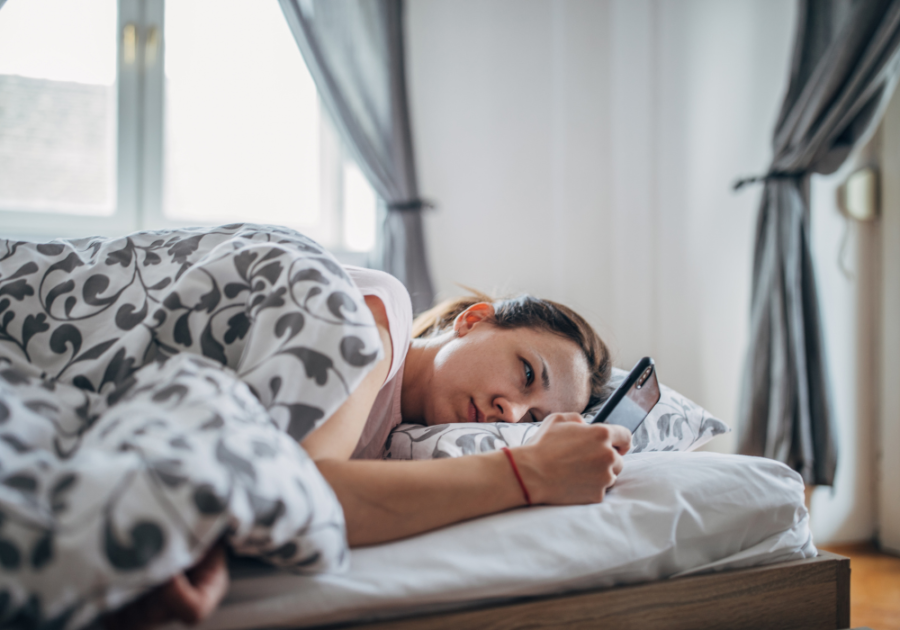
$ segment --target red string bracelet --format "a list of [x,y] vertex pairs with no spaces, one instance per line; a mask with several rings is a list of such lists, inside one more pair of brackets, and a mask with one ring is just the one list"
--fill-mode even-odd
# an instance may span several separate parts
[[522,490],[525,499],[528,506],[532,506],[530,495],[522,478],[510,449],[506,447],[502,447],[501,449],[505,454],[508,459],[513,471]]

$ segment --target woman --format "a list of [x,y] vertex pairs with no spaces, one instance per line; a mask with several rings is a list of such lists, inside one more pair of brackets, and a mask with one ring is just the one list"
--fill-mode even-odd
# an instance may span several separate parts
[[[585,320],[569,308],[550,301],[526,297],[495,301],[482,294],[447,301],[420,316],[413,324],[409,295],[394,277],[372,270],[347,268],[378,324],[385,355],[332,417],[301,442],[333,489],[343,507],[350,546],[375,544],[406,537],[460,521],[529,504],[578,504],[600,502],[622,468],[622,456],[630,448],[631,436],[623,427],[585,424],[580,413],[603,396],[612,365],[606,346]],[[459,422],[543,422],[535,439],[525,446],[463,458],[396,462],[379,461],[389,431],[402,421],[430,425]],[[216,548],[196,567],[109,618],[108,627],[148,626],[173,618],[194,623],[211,612],[227,591],[227,571],[222,549]]]

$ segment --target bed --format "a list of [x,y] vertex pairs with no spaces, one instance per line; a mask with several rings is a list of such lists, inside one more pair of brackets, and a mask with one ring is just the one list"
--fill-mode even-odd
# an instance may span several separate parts
[[[192,565],[221,536],[243,557],[233,562],[231,590],[220,608],[202,626],[210,630],[368,625],[394,627],[594,625],[603,617],[620,625],[683,627],[745,626],[834,627],[846,626],[847,561],[818,554],[810,536],[800,477],[779,462],[757,458],[685,452],[728,427],[675,394],[657,405],[616,483],[600,505],[515,509],[399,541],[346,552],[341,506],[296,441],[339,406],[378,354],[374,325],[346,273],[318,246],[297,233],[237,224],[210,231],[191,230],[41,244],[4,241],[0,299],[0,624],[78,629]],[[391,459],[464,455],[527,439],[529,426],[466,426],[406,428],[392,436]],[[301,387],[282,387],[284,374],[306,375]]]
[[770,460],[705,453],[647,453],[631,456],[615,489],[600,505],[533,508],[494,515],[397,542],[352,551],[348,573],[304,576],[237,559],[232,564],[232,588],[219,610],[200,627],[209,629],[356,627],[375,628],[515,628],[588,627],[691,628],[843,628],[849,625],[849,560],[815,550],[810,536],[800,481],[792,471]]
[[756,630],[763,628],[797,628],[838,629],[849,628],[849,559],[826,551],[814,558],[709,575],[679,578],[641,585],[598,590],[579,594],[527,599],[455,613],[425,615],[380,623],[342,624],[333,628],[355,627],[370,630],[437,630],[461,628],[490,628],[496,630],[519,628],[628,628],[680,630],[703,628],[707,629]]

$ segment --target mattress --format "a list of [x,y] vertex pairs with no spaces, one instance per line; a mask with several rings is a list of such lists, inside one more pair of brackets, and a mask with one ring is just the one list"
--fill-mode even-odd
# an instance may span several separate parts
[[710,453],[664,453],[626,455],[625,468],[603,502],[595,505],[524,508],[477,519],[400,541],[352,550],[349,572],[305,577],[274,568],[238,563],[232,570],[232,585],[222,605],[201,627],[210,630],[282,627],[304,627],[351,621],[373,620],[477,606],[512,599],[644,582],[703,572],[747,567],[815,556],[800,476],[782,464],[762,458]]

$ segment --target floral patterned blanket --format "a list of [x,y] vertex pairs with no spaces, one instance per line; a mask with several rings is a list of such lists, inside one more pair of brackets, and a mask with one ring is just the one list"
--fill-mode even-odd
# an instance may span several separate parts
[[117,239],[91,238],[38,244],[0,240],[0,626],[78,628],[192,565],[222,536],[236,552],[309,571],[342,569],[347,554],[342,511],[332,491],[297,442],[329,417],[370,370],[383,352],[374,322],[357,289],[335,259],[314,242],[293,231],[265,226],[232,225],[219,228],[140,233]]

